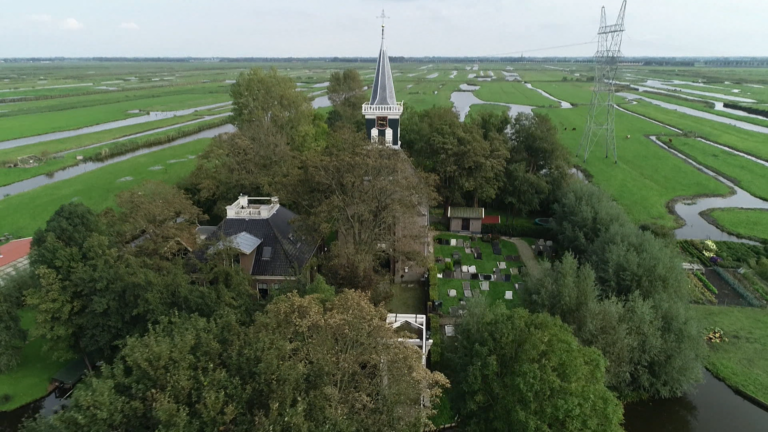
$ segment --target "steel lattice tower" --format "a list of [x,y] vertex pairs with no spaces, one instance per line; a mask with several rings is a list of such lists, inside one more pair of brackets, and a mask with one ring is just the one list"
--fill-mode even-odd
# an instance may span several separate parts
[[618,162],[616,149],[615,122],[614,87],[620,58],[622,57],[621,48],[623,33],[625,29],[624,22],[627,0],[623,1],[616,24],[611,25],[607,24],[605,7],[602,8],[600,27],[598,33],[598,49],[594,56],[596,70],[594,84],[594,88],[587,125],[578,150],[577,157],[584,153],[584,162],[595,145],[605,144],[605,155],[607,159],[612,149],[614,157],[614,163]]

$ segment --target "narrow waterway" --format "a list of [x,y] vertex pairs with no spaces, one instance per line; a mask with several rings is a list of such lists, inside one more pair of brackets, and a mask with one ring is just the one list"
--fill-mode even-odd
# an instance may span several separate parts
[[473,93],[466,91],[460,91],[451,93],[451,101],[454,105],[460,116],[460,120],[464,121],[472,105],[488,104],[493,105],[497,105],[509,107],[509,115],[513,116],[519,113],[532,113],[535,107],[522,105],[488,102],[483,101],[476,97]]
[[[755,124],[729,118],[720,116],[705,112],[665,102],[639,95],[627,93],[617,93],[617,95],[630,99],[639,99],[664,108],[685,113],[689,115],[737,127],[743,129],[761,133],[768,134],[768,127],[760,126]],[[728,110],[732,112],[737,110]]]
[[199,119],[166,127],[156,129],[116,139],[87,146],[61,152],[55,155],[62,155],[79,152],[84,150],[122,141],[128,140],[152,134],[171,130],[213,119],[221,118],[230,116],[232,113],[224,113],[226,114],[221,114],[203,117]]
[[57,132],[34,136],[0,142],[0,149],[5,149],[70,137],[132,125],[145,123],[168,118],[187,115],[199,111],[231,105],[231,102],[210,105],[182,110],[166,112],[151,112],[147,115],[120,120],[68,131]]
[[164,145],[142,149],[134,152],[125,154],[106,161],[96,162],[85,162],[75,166],[61,170],[51,174],[38,176],[9,185],[0,188],[0,200],[9,196],[32,190],[42,186],[71,178],[99,168],[126,160],[140,155],[183,144],[202,138],[212,138],[223,133],[234,132],[236,129],[233,125],[227,124],[176,140]]
[[756,243],[733,236],[720,230],[706,221],[699,213],[712,209],[733,208],[768,209],[768,202],[762,200],[739,188],[731,182],[712,171],[698,164],[682,154],[668,147],[655,137],[649,137],[653,142],[680,158],[685,160],[699,170],[725,184],[735,191],[734,195],[726,197],[717,197],[693,199],[680,201],[675,206],[675,212],[687,223],[683,227],[675,231],[676,239],[709,239],[719,241],[730,241],[756,244]]
[[648,80],[642,85],[649,87],[693,94],[727,100],[736,102],[751,103],[755,103],[755,100],[746,98],[709,92],[681,88],[670,86],[656,80]]
[[[716,173],[697,163],[681,153],[665,145],[656,137],[649,137],[653,142],[678,157],[686,161],[702,172],[713,177],[725,184],[735,192],[732,196],[690,199],[677,202],[675,206],[675,211],[685,222],[684,226],[675,231],[676,239],[691,239],[725,241],[729,241],[754,244],[754,242],[734,236],[722,231],[705,220],[699,213],[712,209],[733,208],[768,209],[768,202],[753,196]],[[617,106],[618,110],[637,117],[679,133],[682,131]],[[750,156],[699,138],[699,141],[712,145],[766,165],[766,161],[761,161]]]
[[625,431],[630,432],[765,432],[768,428],[768,413],[752,404],[735,393],[726,385],[715,378],[708,372],[704,370],[704,382],[682,397],[663,400],[653,400],[625,405]]
[[569,103],[558,99],[554,97],[548,93],[540,89],[534,87],[529,83],[525,83],[525,86],[528,88],[536,91],[543,95],[543,96],[555,101],[559,102],[561,106],[561,108],[568,109],[573,108],[573,106]]

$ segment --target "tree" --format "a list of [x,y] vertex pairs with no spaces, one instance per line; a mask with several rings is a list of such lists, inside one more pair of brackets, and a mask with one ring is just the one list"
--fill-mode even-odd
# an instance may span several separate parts
[[331,127],[339,123],[348,125],[360,132],[364,131],[365,126],[365,122],[364,118],[361,114],[361,108],[367,97],[363,82],[357,70],[353,69],[347,69],[342,72],[338,71],[332,72],[327,90],[329,99],[333,106],[333,110],[328,116],[328,122]]
[[50,418],[39,420],[26,431],[81,432],[111,430],[153,431],[162,430],[209,431],[213,430],[240,431],[264,430],[279,431],[419,431],[423,430],[432,411],[420,398],[435,402],[446,382],[441,374],[430,372],[421,365],[421,351],[399,341],[395,331],[386,325],[383,310],[374,308],[364,295],[346,291],[325,305],[318,296],[300,297],[293,294],[276,298],[251,326],[242,326],[225,313],[209,320],[198,317],[174,318],[152,328],[147,336],[130,338],[115,364],[105,367],[101,376],[89,378],[76,392],[68,409]]
[[496,133],[488,133],[488,140],[484,139],[484,130],[474,123],[461,123],[457,113],[447,107],[433,107],[433,108],[404,115],[402,121],[402,139],[403,147],[413,159],[415,166],[423,171],[436,175],[438,179],[437,192],[443,202],[445,210],[454,203],[463,203],[468,195],[475,204],[480,200],[490,200],[494,198],[497,190],[501,185],[500,177],[509,154],[505,145]]
[[489,306],[482,300],[470,303],[467,313],[456,328],[456,346],[447,354],[453,391],[451,405],[458,408],[459,423],[464,429],[477,431],[515,430],[560,431],[621,431],[622,405],[605,386],[605,361],[597,350],[581,346],[567,327],[557,319],[545,314],[531,314],[521,309],[509,309],[500,304]]
[[291,78],[279,74],[274,67],[265,72],[262,68],[254,68],[241,74],[231,88],[230,92],[233,99],[233,119],[236,126],[250,137],[258,135],[265,126],[271,126],[277,131],[284,135],[286,140],[291,147],[302,152],[315,144],[315,113],[309,100],[305,93],[298,91],[296,85]]
[[277,185],[293,175],[296,168],[297,155],[290,148],[285,135],[270,125],[266,125],[257,132],[242,133],[238,132],[214,138],[212,143],[200,156],[194,170],[182,184],[182,188],[191,196],[194,203],[217,222],[226,216],[225,207],[231,204],[242,194],[254,196],[276,194]]
[[[131,248],[138,253],[148,253],[154,255],[173,256],[184,247],[191,248],[196,247],[195,229],[204,218],[199,209],[176,187],[155,181],[149,181],[136,188],[119,193],[116,198],[117,205],[120,210],[111,222],[116,236],[122,244],[132,243]],[[107,217],[113,216],[109,212]]]
[[19,312],[23,306],[23,292],[34,283],[33,275],[28,271],[22,271],[6,277],[0,281],[0,373],[5,373],[15,368],[21,361],[22,350],[26,341],[26,332],[22,327]]
[[584,267],[576,271],[576,259],[568,256],[548,274],[543,274],[531,281],[523,295],[527,305],[534,311],[545,311],[557,315],[574,328],[574,332],[582,343],[600,349],[609,361],[608,375],[610,387],[626,401],[651,397],[663,398],[681,395],[700,379],[701,362],[704,346],[692,320],[687,279],[681,267],[681,258],[674,244],[642,231],[632,224],[621,208],[610,200],[607,194],[590,185],[574,183],[565,190],[555,208],[556,233],[562,247],[574,251]]
[[[54,214],[43,229],[37,233],[32,248],[33,264],[39,283],[26,291],[26,302],[36,309],[37,325],[31,335],[45,337],[47,349],[57,358],[68,359],[73,353],[84,357],[89,365],[92,357],[110,359],[117,353],[119,343],[127,336],[146,333],[148,326],[173,313],[196,314],[206,317],[225,309],[244,321],[249,320],[254,310],[254,301],[248,278],[231,259],[230,251],[224,250],[208,255],[202,263],[192,256],[186,261],[149,249],[142,254],[136,254],[132,245],[124,245],[101,233],[104,229],[100,220],[92,220],[90,237],[71,239],[69,233],[59,229],[71,225],[68,218],[79,215],[86,219],[93,213],[87,208],[67,204]],[[142,211],[123,228],[120,217],[113,221],[115,233],[147,232],[152,224],[170,217]],[[58,254],[59,259],[47,259]],[[136,225],[143,220],[146,225]]]
[[418,172],[401,152],[378,146],[372,146],[362,136],[345,130],[334,133],[330,138],[328,149],[303,155],[300,163],[301,169],[281,189],[280,195],[297,208],[300,214],[296,226],[308,236],[325,238],[332,233],[337,233],[338,241],[333,247],[329,256],[326,274],[334,286],[370,290],[377,285],[377,270],[382,262],[390,259],[414,262],[424,261],[424,244],[426,237],[425,212],[433,198],[431,177]]
[[560,143],[557,129],[547,114],[529,114],[519,113],[511,124],[509,159],[504,172],[504,185],[499,191],[500,201],[513,210],[513,214],[524,215],[540,209],[542,204],[554,197],[565,185],[570,167],[570,156],[564,146]]

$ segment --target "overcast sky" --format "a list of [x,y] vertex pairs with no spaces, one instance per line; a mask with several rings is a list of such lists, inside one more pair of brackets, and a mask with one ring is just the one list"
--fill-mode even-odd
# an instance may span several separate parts
[[[595,38],[601,5],[606,4],[609,21],[615,21],[622,0],[22,0],[3,0],[0,9],[0,57],[65,56],[73,57],[92,56],[276,56],[376,56],[379,44],[380,22],[376,18],[385,7],[387,15],[387,45],[392,56],[475,56],[530,51],[530,55],[592,56],[597,46],[587,45],[543,51],[531,50],[591,41]],[[627,56],[768,56],[768,0],[629,0],[623,51]]]

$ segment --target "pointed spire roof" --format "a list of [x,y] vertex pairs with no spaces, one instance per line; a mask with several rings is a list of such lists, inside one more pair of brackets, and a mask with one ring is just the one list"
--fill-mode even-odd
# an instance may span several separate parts
[[392,74],[384,39],[384,24],[382,24],[382,41],[375,76],[370,103],[370,105],[397,105],[395,91]]

